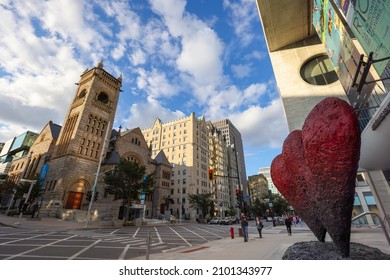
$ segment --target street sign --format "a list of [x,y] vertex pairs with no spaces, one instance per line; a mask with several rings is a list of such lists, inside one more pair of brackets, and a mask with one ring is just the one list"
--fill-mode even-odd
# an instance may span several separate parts
[[269,207],[273,207],[273,203],[271,201],[269,204]]
[[252,197],[250,195],[246,195],[245,194],[244,199],[250,199]]

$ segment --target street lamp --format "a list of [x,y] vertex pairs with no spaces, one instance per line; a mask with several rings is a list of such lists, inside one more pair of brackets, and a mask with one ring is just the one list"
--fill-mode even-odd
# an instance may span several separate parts
[[182,217],[183,201],[183,185],[181,182],[180,187],[180,204],[179,215],[180,225],[182,222]]
[[108,133],[110,129],[110,122],[111,124],[110,120],[108,123],[106,132],[99,160],[97,171],[95,175],[94,186],[93,184],[92,191],[91,199],[90,201],[87,213],[87,217],[85,227],[88,227],[88,223],[91,216],[91,211],[92,205],[95,195],[96,191],[96,187],[102,161],[104,154],[105,147],[108,140]]
[[[37,180],[20,179],[20,182],[28,182],[30,183],[30,187],[26,197],[25,202],[27,202],[29,198],[33,187]],[[21,211],[19,215],[18,221],[14,224],[19,225],[22,223],[20,221],[23,214],[23,211]]]

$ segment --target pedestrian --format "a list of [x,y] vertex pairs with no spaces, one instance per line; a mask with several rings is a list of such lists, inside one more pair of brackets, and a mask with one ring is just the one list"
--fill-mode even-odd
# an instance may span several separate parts
[[37,201],[33,206],[32,211],[31,218],[33,219],[35,215],[36,211],[37,212],[39,206]]
[[260,238],[262,238],[262,234],[263,224],[261,220],[257,215],[256,218],[256,225],[259,235]]
[[243,232],[244,242],[248,242],[248,221],[244,213],[241,213],[240,224],[241,222],[241,227]]
[[296,226],[297,222],[297,218],[294,214],[292,218],[292,219],[294,227]]
[[287,230],[289,236],[293,235],[291,233],[291,220],[289,216],[287,214],[285,217],[285,223]]

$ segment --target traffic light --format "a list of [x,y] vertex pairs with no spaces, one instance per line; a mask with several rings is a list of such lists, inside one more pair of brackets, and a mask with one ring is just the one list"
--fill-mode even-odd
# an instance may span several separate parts
[[213,169],[209,169],[208,176],[209,174],[208,179],[209,177],[209,181],[213,181],[214,179],[214,173]]
[[236,189],[235,192],[236,198],[236,202],[238,206],[238,208],[240,208],[241,210],[242,204],[242,200],[241,191],[240,189]]

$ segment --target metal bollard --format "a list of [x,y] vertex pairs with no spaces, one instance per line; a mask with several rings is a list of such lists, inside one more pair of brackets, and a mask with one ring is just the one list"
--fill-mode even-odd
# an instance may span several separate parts
[[231,239],[234,239],[234,228],[232,227],[231,226],[230,231]]

